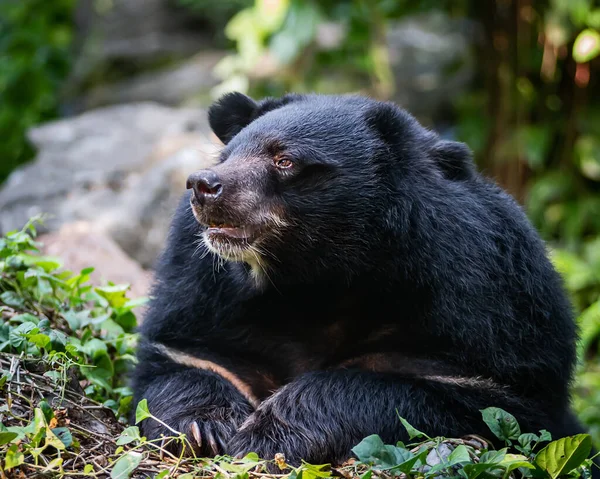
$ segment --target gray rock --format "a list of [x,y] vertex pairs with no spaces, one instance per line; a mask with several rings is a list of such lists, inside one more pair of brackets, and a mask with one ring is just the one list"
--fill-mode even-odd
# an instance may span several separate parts
[[390,25],[388,32],[389,53],[396,84],[396,90],[393,99],[406,108],[425,123],[432,124],[436,116],[464,91],[468,88],[475,72],[475,59],[473,48],[477,31],[475,26],[464,19],[452,18],[440,12],[410,16]]
[[[214,33],[209,22],[192,19],[188,10],[172,0],[78,0],[76,4],[75,21],[74,62],[62,96],[62,109],[65,114],[76,114],[93,107],[116,103],[112,101],[89,103],[86,93],[91,89],[111,83],[118,87],[124,82],[140,75],[139,82],[147,83],[147,74],[166,68],[176,68],[176,63],[187,59],[214,45]],[[121,101],[160,100],[151,96],[138,94]],[[167,89],[177,89],[177,83],[173,82]],[[126,85],[128,89],[136,90],[140,86]],[[181,73],[175,77],[180,80]]]
[[218,84],[220,80],[213,74],[213,67],[225,56],[224,52],[208,50],[200,53],[191,58],[171,67],[155,72],[144,73],[116,83],[106,84],[93,88],[78,100],[80,108],[87,109],[113,104],[146,101],[155,101],[166,105],[177,106],[191,102],[197,97],[209,97],[210,89]]
[[178,8],[169,0],[78,0],[76,10],[76,35],[80,51],[78,67],[83,69],[84,63],[88,65],[115,60],[149,59],[154,60],[162,56],[184,56],[192,54],[209,44],[211,32],[204,31],[190,21],[190,15],[186,9]]
[[197,109],[175,109],[148,103],[141,103],[93,110],[75,118],[56,121],[30,130],[29,137],[39,151],[34,161],[14,171],[0,190],[0,233],[22,227],[33,214],[47,213],[52,215],[42,232],[56,230],[63,224],[81,220],[90,222],[111,236],[127,253],[146,267],[151,267],[166,236],[171,215],[179,197],[185,189],[185,179],[192,171],[208,166],[214,159],[218,146],[208,127],[205,111]]

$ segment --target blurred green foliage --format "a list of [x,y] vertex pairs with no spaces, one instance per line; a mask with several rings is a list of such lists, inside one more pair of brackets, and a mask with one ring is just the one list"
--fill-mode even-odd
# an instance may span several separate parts
[[69,49],[72,39],[72,14],[75,0],[2,0],[0,4],[0,139],[0,182],[18,165],[31,158],[33,152],[25,137],[26,129],[56,115],[58,106],[58,94],[61,83],[69,72],[70,60]]

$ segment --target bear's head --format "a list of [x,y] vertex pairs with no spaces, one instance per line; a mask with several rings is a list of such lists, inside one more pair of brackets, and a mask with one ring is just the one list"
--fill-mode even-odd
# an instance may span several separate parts
[[209,116],[211,128],[224,145],[218,163],[213,168],[192,173],[187,182],[193,214],[203,227],[202,240],[209,250],[227,260],[248,263],[257,278],[268,275],[311,280],[322,274],[341,275],[348,278],[367,269],[403,226],[402,216],[408,222],[412,189],[418,184],[429,184],[432,188],[445,181],[468,181],[475,175],[469,150],[462,144],[442,140],[435,134],[425,129],[410,115],[395,105],[359,96],[289,95],[257,102],[240,93],[229,93],[210,107]]

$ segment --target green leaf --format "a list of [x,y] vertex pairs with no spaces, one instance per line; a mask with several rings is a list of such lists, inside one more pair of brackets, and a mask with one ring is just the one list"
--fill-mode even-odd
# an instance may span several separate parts
[[504,460],[499,464],[506,468],[506,474],[518,468],[535,469],[535,466],[528,461],[527,457],[522,455],[510,454],[506,454]]
[[588,62],[600,54],[600,32],[589,28],[582,31],[577,37],[573,45],[573,50],[572,54],[575,61],[579,63],[583,63]]
[[50,430],[55,434],[62,443],[63,443],[66,448],[70,447],[73,443],[73,438],[68,428],[64,427],[57,427]]
[[521,434],[519,425],[515,417],[500,408],[490,407],[481,411],[484,421],[488,426],[494,435],[500,439],[506,441],[517,439]]
[[411,440],[417,437],[424,437],[429,439],[429,436],[428,436],[414,427],[405,419],[399,415],[398,416],[401,422],[407,431]]
[[481,463],[498,464],[503,461],[507,453],[507,448],[504,448],[497,451],[487,451],[481,455],[480,460]]
[[445,464],[446,467],[464,463],[472,462],[466,446],[461,444],[455,448],[447,458],[447,464]]
[[150,298],[146,297],[140,297],[136,298],[130,299],[122,306],[121,311],[129,311],[136,308],[140,307],[148,303]]
[[519,444],[520,444],[525,447],[526,446],[530,445],[532,442],[536,442],[540,441],[540,440],[539,436],[533,433],[524,433],[519,436],[518,439]]
[[143,457],[141,453],[131,451],[119,458],[115,463],[111,471],[111,479],[126,479],[130,477],[133,472],[139,465]]
[[36,325],[30,322],[26,322],[21,324],[15,328],[10,331],[9,336],[9,341],[12,346],[17,349],[21,349],[28,343],[27,335],[36,329]]
[[105,342],[96,338],[92,338],[84,344],[80,345],[78,349],[93,358],[108,351],[107,346]]
[[36,333],[38,334],[29,335],[28,337],[28,341],[36,346],[41,349],[46,349],[47,347],[51,342],[50,338],[48,335],[41,333]]
[[62,262],[57,258],[50,257],[44,256],[33,256],[29,255],[25,257],[25,262],[28,266],[35,265],[43,269],[47,273],[51,272],[62,267]]
[[128,444],[134,441],[141,439],[140,434],[139,428],[136,426],[130,426],[125,429],[121,434],[115,443],[118,445],[123,445]]
[[24,463],[25,457],[23,453],[19,450],[17,444],[12,444],[8,449],[6,453],[4,463],[5,461],[5,469],[8,470],[15,468]]
[[550,432],[544,429],[539,431],[540,433],[540,442],[545,442],[550,441],[552,440],[552,436]]
[[11,441],[17,437],[18,437],[18,434],[14,432],[5,431],[1,431],[3,432],[0,432],[0,446],[3,445],[10,443]]
[[520,446],[515,446],[517,450],[521,452],[526,455],[529,455],[532,451],[534,445],[540,441],[539,436],[533,433],[524,433],[519,436],[518,439]]
[[63,463],[63,458],[59,457],[57,457],[48,463],[48,465],[44,468],[44,472],[49,472],[54,470],[57,469],[59,470]]
[[[51,446],[59,450],[64,450],[66,446],[64,442],[49,428],[46,428],[45,435],[46,438],[45,443],[45,447]],[[69,444],[72,443],[72,435],[67,431],[68,437],[64,438],[68,441],[71,441]],[[66,428],[58,428],[60,433],[62,429],[66,430]]]
[[592,443],[591,436],[587,434],[580,434],[573,436],[567,437],[554,441],[549,444],[538,453],[535,458],[535,463],[549,474],[552,479],[568,474],[573,470],[580,466],[589,457],[592,447]]
[[359,444],[351,450],[361,462],[375,466],[379,469],[396,469],[402,472],[409,472],[419,458],[406,449],[391,445],[385,445],[378,435],[371,435],[362,440]]
[[94,468],[93,465],[89,464],[85,464],[83,472],[86,474],[89,474],[94,472]]
[[165,477],[169,474],[169,470],[167,469],[165,469],[155,476],[155,479],[163,479]]
[[463,468],[469,479],[475,479],[483,473],[487,471],[498,471],[503,472],[503,470],[498,464],[490,463],[479,463],[475,464],[469,463],[471,464],[465,464]]
[[113,285],[111,286],[97,287],[93,290],[108,301],[110,306],[114,308],[119,308],[127,303],[126,293],[130,286],[126,284],[124,285]]
[[362,463],[373,463],[377,460],[385,446],[379,435],[374,434],[365,438],[357,445],[351,449],[351,450]]
[[4,291],[0,296],[0,304],[3,303],[8,306],[18,308],[24,307],[24,302],[23,298],[16,293],[12,291]]
[[50,342],[53,350],[55,351],[64,352],[66,344],[67,344],[68,340],[67,336],[61,331],[52,329],[49,333]]
[[50,422],[50,420],[54,417],[54,413],[52,409],[48,403],[44,400],[39,402],[38,406],[42,412],[44,416],[46,423]]
[[149,411],[146,399],[143,399],[137,404],[135,417],[136,419],[135,424],[137,424],[143,420],[152,417],[152,416]]
[[22,313],[24,314],[19,314],[12,317],[11,320],[13,322],[17,322],[22,323],[27,322],[31,322],[37,325],[40,321],[38,317],[29,313]]

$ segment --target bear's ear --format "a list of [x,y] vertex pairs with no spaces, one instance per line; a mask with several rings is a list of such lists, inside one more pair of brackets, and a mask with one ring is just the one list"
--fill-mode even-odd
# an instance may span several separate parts
[[368,124],[377,131],[381,138],[389,145],[401,145],[406,149],[414,148],[425,149],[441,172],[447,178],[453,180],[464,180],[472,178],[476,175],[476,169],[473,160],[472,152],[466,144],[454,141],[442,140],[433,132],[429,131],[419,124],[415,118],[392,103],[386,102],[379,102],[368,110],[365,117]]
[[454,180],[466,180],[476,177],[476,170],[471,149],[465,144],[457,141],[439,140],[434,144],[431,152],[435,162],[440,168],[446,178]]
[[297,94],[287,94],[279,98],[267,98],[258,102],[243,94],[238,92],[233,92],[224,95],[210,107],[208,113],[209,125],[214,132],[221,141],[226,144],[245,127],[257,118],[266,113],[284,106],[290,103],[300,101],[307,97],[303,95]]
[[210,127],[220,140],[226,145],[231,139],[253,120],[257,109],[258,105],[253,99],[239,92],[234,92],[226,94],[212,104],[208,111],[208,118]]
[[376,131],[383,141],[391,145],[395,144],[402,138],[408,140],[406,133],[415,131],[415,127],[420,127],[414,119],[407,113],[394,104],[389,102],[377,102],[367,109],[364,117],[369,127]]

